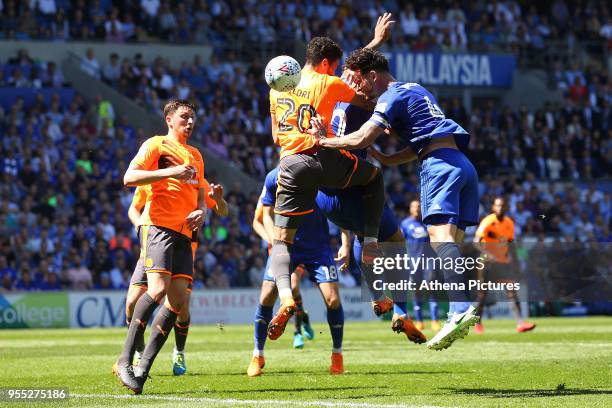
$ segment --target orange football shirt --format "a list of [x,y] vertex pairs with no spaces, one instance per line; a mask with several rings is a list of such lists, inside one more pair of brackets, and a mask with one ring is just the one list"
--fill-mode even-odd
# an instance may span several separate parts
[[508,243],[514,241],[515,235],[515,229],[513,220],[506,214],[500,222],[495,214],[490,214],[481,221],[476,232],[476,237],[480,239],[480,242],[485,243],[484,249],[493,257],[494,261],[502,263],[509,263],[508,252],[509,250]]
[[167,178],[151,184],[148,198],[141,217],[141,225],[153,225],[168,228],[183,234],[190,238],[192,232],[187,228],[185,219],[190,213],[198,208],[198,193],[200,188],[205,188],[207,184],[204,178],[204,161],[199,151],[192,146],[175,141],[166,136],[154,136],[143,143],[136,156],[129,165],[137,165],[144,170],[155,170],[173,165],[179,165],[183,164],[193,166],[197,171],[192,179],[183,181],[173,178]]
[[[131,204],[135,209],[141,212],[146,204],[150,188],[149,189],[149,185],[136,186],[138,187],[134,190],[134,195]],[[216,201],[208,195],[211,190],[209,182],[205,178],[204,180],[205,186],[204,184],[205,201],[207,208],[211,209],[216,206]]]
[[334,137],[330,126],[333,110],[337,102],[350,102],[355,95],[355,91],[342,81],[339,77],[321,74],[309,69],[302,69],[300,82],[296,88],[289,92],[270,91],[270,111],[276,125],[277,142],[281,148],[281,158],[285,156],[298,153],[311,148],[315,145],[315,137],[305,132],[310,126],[310,119],[317,114],[321,115],[324,122],[328,123],[327,137]]

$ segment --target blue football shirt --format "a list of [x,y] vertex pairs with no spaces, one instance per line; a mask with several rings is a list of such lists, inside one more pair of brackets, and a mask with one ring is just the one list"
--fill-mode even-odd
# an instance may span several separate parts
[[[358,130],[363,124],[369,120],[372,115],[372,112],[351,104],[343,102],[336,103],[333,113],[331,127],[334,134],[338,137],[342,137]],[[366,159],[367,155],[367,149],[358,149],[350,151],[359,158]]]
[[458,148],[463,150],[467,147],[469,140],[469,133],[453,120],[447,118],[439,107],[436,98],[422,86],[415,83],[393,82],[379,98],[373,114],[369,121],[385,129],[391,128],[398,134],[400,139],[409,146],[416,154],[420,154],[432,139],[450,135],[454,135]]

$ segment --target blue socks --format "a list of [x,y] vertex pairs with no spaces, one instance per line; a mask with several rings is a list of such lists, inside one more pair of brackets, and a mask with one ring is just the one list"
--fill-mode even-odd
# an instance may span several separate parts
[[423,320],[422,304],[420,300],[414,299],[413,302],[413,309],[415,317],[416,322],[422,322]]
[[254,324],[254,332],[255,348],[254,352],[258,352],[258,355],[263,355],[263,352],[267,336],[267,331],[269,322],[272,318],[273,312],[273,306],[264,306],[259,303],[255,313]]
[[431,320],[438,320],[438,302],[434,300],[430,300],[429,304],[430,310]]
[[344,319],[344,312],[341,304],[337,309],[327,309],[327,320],[329,325],[332,338],[333,342],[333,352],[341,352],[342,350],[343,331]]

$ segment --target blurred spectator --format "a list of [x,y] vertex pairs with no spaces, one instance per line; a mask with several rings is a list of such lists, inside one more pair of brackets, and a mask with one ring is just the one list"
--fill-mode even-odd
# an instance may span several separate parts
[[92,48],[88,48],[86,52],[86,56],[82,59],[81,64],[81,69],[89,75],[99,79],[101,78],[101,69],[100,65],[98,61],[95,57],[94,52]]
[[230,282],[228,276],[224,273],[222,265],[217,265],[212,269],[212,273],[206,282],[206,286],[211,289],[226,289],[230,287]]
[[41,76],[42,84],[45,87],[62,87],[65,81],[63,75],[59,69],[58,71],[56,64],[53,62],[48,62],[46,65],[46,70],[44,70]]
[[119,62],[119,57],[117,53],[112,53],[109,58],[109,62],[104,67],[102,74],[102,79],[110,85],[116,87],[121,74],[121,68]]
[[32,278],[31,272],[27,266],[23,266],[20,272],[20,276],[15,287],[16,290],[23,291],[34,291],[39,289],[36,283]]
[[260,256],[256,256],[253,264],[249,270],[250,285],[257,288],[261,287],[262,282],[265,271],[265,264],[263,258]]
[[67,278],[69,282],[71,289],[76,290],[82,290],[91,289],[93,286],[93,279],[91,271],[84,265],[81,256],[74,254],[72,266],[67,270]]
[[93,289],[100,290],[108,290],[113,289],[111,282],[110,274],[108,272],[104,272],[102,273],[101,273],[98,281],[93,285]]
[[48,272],[43,275],[42,280],[39,285],[39,289],[43,291],[58,291],[62,289],[62,287],[58,277],[55,273]]
[[6,256],[0,256],[0,280],[4,289],[8,290],[12,289],[13,286],[17,280],[18,275],[16,270],[8,265]]

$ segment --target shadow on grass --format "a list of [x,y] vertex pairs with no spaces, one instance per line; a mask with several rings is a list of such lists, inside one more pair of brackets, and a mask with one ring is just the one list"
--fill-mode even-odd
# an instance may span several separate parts
[[514,389],[500,389],[482,388],[478,389],[466,388],[444,388],[442,389],[457,394],[471,395],[498,398],[516,398],[514,397],[529,398],[551,397],[560,396],[591,395],[612,395],[612,390],[585,389],[577,388],[567,388],[563,387],[558,389],[528,389],[524,390]]
[[[458,371],[427,371],[411,370],[399,371],[372,370],[368,371],[358,371],[354,372],[348,371],[343,374],[343,377],[348,376],[373,375],[424,375],[447,374],[460,374],[471,373],[466,371],[462,372]],[[330,376],[329,372],[324,370],[311,371],[291,370],[276,370],[272,371],[265,371],[264,377],[268,377],[286,375],[297,375],[320,376]],[[202,376],[246,376],[246,371],[240,371],[236,372],[189,372],[185,375],[197,377]],[[165,374],[156,374],[155,377],[170,378],[175,378],[173,374]]]
[[[329,391],[329,392],[342,391],[371,390],[372,386],[341,386],[319,387],[294,387],[288,386],[284,388],[272,388],[268,387],[260,389],[256,389],[248,388],[249,389],[214,390],[204,389],[196,391],[192,390],[182,392],[176,390],[165,392],[157,392],[156,394],[160,395],[203,394],[207,396],[217,394],[221,394],[225,395],[230,394],[241,394],[279,392],[287,392],[292,393],[296,392]],[[369,394],[363,397],[372,397],[385,396],[386,394]],[[387,386],[377,386],[377,389],[385,389],[390,388]]]
[[386,371],[382,370],[378,371],[370,370],[372,371],[361,371],[353,374],[366,375],[386,375],[384,376],[391,375],[424,375],[447,374],[460,374],[469,373],[471,372],[451,371],[424,371],[416,370],[394,371]]
[[[264,377],[280,375],[297,375],[320,376],[330,376],[329,372],[325,371],[306,371],[284,370],[275,370],[273,371],[265,371]],[[205,376],[217,377],[222,376],[242,376],[247,377],[246,370],[242,371],[230,372],[189,372],[184,376],[192,376],[196,377]],[[172,378],[176,377],[172,374],[167,374],[157,374],[158,377]]]

